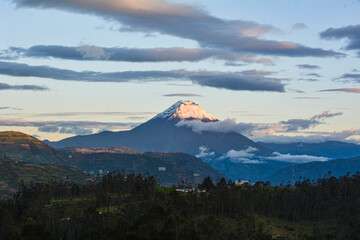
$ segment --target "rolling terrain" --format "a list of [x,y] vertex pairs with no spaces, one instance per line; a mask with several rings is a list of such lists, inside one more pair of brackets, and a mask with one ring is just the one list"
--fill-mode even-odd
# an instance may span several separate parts
[[[67,148],[60,151],[53,148],[35,138],[20,132],[1,132],[0,153],[4,161],[4,167],[1,171],[0,180],[4,189],[16,187],[18,182],[29,176],[29,181],[35,182],[49,180],[52,175],[56,173],[60,176],[67,176],[70,168],[72,169],[77,168],[78,170],[73,172],[71,179],[82,178],[85,170],[88,174],[95,175],[99,174],[103,175],[111,171],[122,171],[127,174],[134,173],[149,174],[157,177],[162,185],[167,186],[174,184],[178,184],[183,181],[191,183],[200,183],[205,177],[209,176],[214,180],[227,177],[199,159],[190,155],[182,153],[144,153],[125,147],[94,148],[90,149],[80,148]],[[15,167],[21,167],[17,171]],[[45,165],[36,165],[40,163]],[[11,181],[6,177],[10,177]]]
[[72,181],[80,183],[85,183],[87,177],[85,173],[78,169],[72,167],[56,164],[51,163],[45,164],[36,164],[24,161],[16,161],[0,159],[0,192],[5,193],[13,193],[17,192],[22,182],[26,184],[31,183],[47,182],[51,180],[60,181]]
[[20,132],[10,131],[0,132],[0,157],[3,158],[13,160],[22,160],[35,163],[61,162],[61,156],[59,156],[59,152],[54,149],[36,138],[26,134]]

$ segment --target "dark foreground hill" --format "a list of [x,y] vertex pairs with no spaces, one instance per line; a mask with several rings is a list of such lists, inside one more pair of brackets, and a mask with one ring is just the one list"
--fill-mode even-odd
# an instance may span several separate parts
[[360,171],[360,157],[356,157],[358,158],[344,159],[332,160],[324,162],[313,162],[301,164],[290,166],[281,170],[273,175],[268,179],[273,185],[278,185],[282,183],[286,184],[289,180],[293,184],[302,177],[307,179],[314,180],[321,178],[327,175],[329,176],[330,171],[332,176],[338,177],[347,175],[348,173],[352,174],[356,174],[357,171]]
[[84,183],[87,176],[80,170],[72,167],[56,164],[36,164],[28,162],[22,161],[15,161],[0,159],[0,192],[7,193],[14,193],[18,191],[22,181],[26,184],[31,182],[35,183],[40,182],[48,182],[51,180],[60,181],[72,181],[80,183]]

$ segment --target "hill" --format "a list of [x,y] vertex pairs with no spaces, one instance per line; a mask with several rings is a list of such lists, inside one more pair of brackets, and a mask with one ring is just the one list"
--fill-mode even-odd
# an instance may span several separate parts
[[22,181],[25,183],[34,182],[32,183],[43,182],[47,182],[52,179],[58,181],[64,181],[85,182],[87,176],[80,170],[75,168],[57,164],[36,164],[28,162],[22,161],[16,161],[0,159],[0,192],[5,193],[14,193],[18,190],[20,185]]
[[39,140],[31,136],[20,132],[10,131],[0,132],[0,157],[3,158],[13,160],[22,160],[35,163],[59,162],[60,159],[56,150]]
[[60,150],[64,152],[68,151],[69,152],[77,152],[85,154],[92,153],[99,153],[103,152],[112,153],[119,153],[134,154],[138,154],[142,153],[138,151],[137,150],[122,146],[114,146],[112,147],[102,147],[90,148],[72,147],[68,147],[61,149]]
[[[133,149],[125,147],[93,148],[88,149],[84,148],[67,148],[59,150],[54,149],[37,139],[26,134],[18,132],[0,132],[1,136],[0,147],[3,158],[14,161],[24,161],[36,163],[49,163],[54,162],[80,169],[95,175],[101,173],[101,175],[109,171],[119,171],[123,170],[126,174],[133,173],[147,173],[158,177],[163,185],[179,184],[182,180],[194,183],[201,183],[204,177],[209,176],[215,180],[222,177],[226,178],[225,176],[199,159],[189,155],[180,153],[168,154],[153,153],[143,154]],[[37,175],[36,166],[27,169],[30,175]],[[59,173],[63,175],[62,169],[58,169]],[[32,180],[36,181],[36,177]]]
[[281,182],[286,184],[289,180],[293,185],[300,177],[304,178],[308,178],[311,180],[315,180],[323,177],[331,172],[332,176],[338,177],[347,175],[347,173],[354,174],[358,171],[360,171],[360,157],[356,157],[358,158],[332,160],[324,162],[313,162],[295,165],[287,167],[281,170],[267,179],[271,184],[275,185],[279,185]]
[[140,154],[133,154],[111,153],[106,152],[100,153],[90,153],[84,154],[76,152],[69,152],[67,160],[64,161],[65,164],[73,166],[86,171],[87,173],[98,174],[114,171],[122,171],[127,174],[134,173],[140,173],[144,174],[148,173],[159,178],[160,182],[163,186],[170,186],[173,184],[178,184],[182,181],[187,181],[191,183],[201,183],[205,177],[209,176],[215,180],[219,178],[226,177],[199,159],[186,154],[160,154],[156,153]]

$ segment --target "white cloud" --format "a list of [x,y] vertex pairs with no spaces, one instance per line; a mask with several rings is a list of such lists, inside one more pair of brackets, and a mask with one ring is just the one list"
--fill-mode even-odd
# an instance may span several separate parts
[[109,53],[105,52],[103,48],[94,46],[83,45],[75,49],[79,52],[80,52],[83,58],[98,59],[108,59],[111,55],[111,53]]
[[215,154],[214,152],[210,152],[208,147],[204,146],[200,146],[199,149],[199,153],[196,155],[194,155],[198,158],[203,158],[201,159],[205,158],[204,159],[209,157],[213,157]]
[[279,161],[285,162],[298,163],[305,163],[317,161],[327,161],[330,159],[325,157],[321,157],[306,155],[297,155],[285,154],[281,154],[277,152],[275,152],[269,157],[262,157],[263,159]]
[[258,164],[263,162],[257,159],[253,159],[251,158],[255,157],[255,153],[253,153],[257,151],[257,149],[253,147],[250,147],[244,150],[240,150],[236,151],[237,150],[231,150],[217,159],[218,160],[222,160],[227,159],[235,163],[239,163]]
[[256,141],[270,143],[294,143],[299,142],[312,143],[316,143],[330,141],[344,141],[357,142],[357,140],[352,138],[352,137],[356,136],[360,136],[360,129],[351,129],[349,130],[345,130],[338,132],[303,132],[306,134],[312,134],[314,135],[306,136],[295,136],[273,135],[268,135],[257,137],[252,138],[253,141]]
[[213,122],[191,121],[181,121],[176,124],[177,127],[181,127],[184,126],[192,129],[193,132],[200,133],[205,131],[216,132],[226,133],[231,132],[235,132],[247,135],[250,135],[253,130],[255,129],[256,125],[252,123],[236,123],[235,119],[225,119],[227,120]]

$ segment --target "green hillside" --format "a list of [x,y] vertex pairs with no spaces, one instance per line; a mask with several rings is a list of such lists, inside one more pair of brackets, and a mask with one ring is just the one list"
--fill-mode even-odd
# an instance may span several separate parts
[[[127,174],[133,173],[137,174],[138,173],[146,174],[147,173],[160,179],[161,186],[170,186],[173,184],[178,184],[182,181],[187,181],[191,183],[201,183],[205,177],[210,176],[215,180],[225,176],[203,162],[201,160],[186,154],[182,155],[176,154],[132,154],[110,153],[106,152],[102,153],[83,154],[76,152],[66,152],[67,156],[64,161],[64,164],[74,166],[80,169],[97,174],[101,171],[105,173],[108,171],[123,171]],[[193,168],[188,168],[189,158],[193,163]],[[183,158],[183,162],[179,161]]]
[[[191,183],[200,183],[205,177],[210,176],[213,180],[219,179],[225,176],[199,159],[187,154],[179,153],[153,153],[143,154],[133,149],[125,147],[93,148],[89,149],[83,148],[69,148],[58,150],[52,148],[45,143],[22,132],[0,132],[0,158],[15,162],[24,161],[40,164],[49,163],[56,163],[77,168],[95,175],[113,171],[123,171],[127,174],[134,173],[148,173],[159,178],[162,186],[170,186],[174,184],[178,184],[183,181]],[[38,169],[38,165],[27,165],[35,168],[28,168],[21,174],[16,176],[31,175],[37,178],[31,179],[35,182],[47,179],[48,175],[42,176]],[[63,175],[67,173],[64,168],[56,170]],[[5,174],[3,170],[1,174]]]
[[58,181],[64,181],[85,182],[87,176],[80,170],[75,168],[57,164],[36,164],[28,162],[22,161],[16,161],[6,160],[0,159],[0,192],[5,193],[12,193],[17,192],[22,181],[26,183],[33,182],[33,183],[42,182],[47,182],[52,179]]
[[21,160],[35,163],[58,162],[60,161],[57,151],[41,141],[29,135],[20,132],[10,131],[0,132],[0,157],[4,159],[15,160]]

